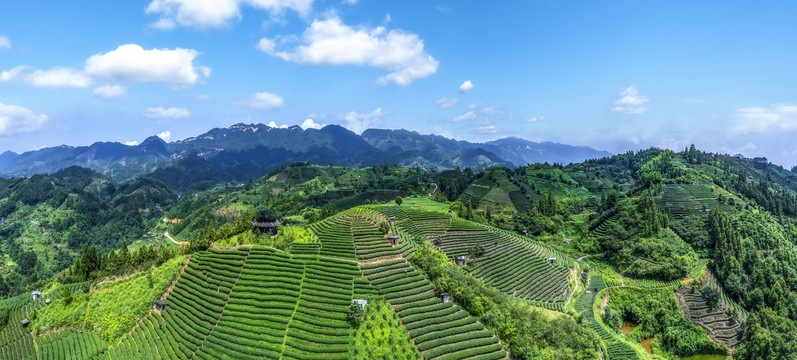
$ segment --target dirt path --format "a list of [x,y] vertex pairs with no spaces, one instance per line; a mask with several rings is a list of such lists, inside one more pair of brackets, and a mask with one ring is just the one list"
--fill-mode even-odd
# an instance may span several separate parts
[[180,270],[180,271],[172,283],[162,295],[161,294],[160,300],[165,300],[167,296],[171,293],[176,284],[181,277],[191,259],[191,256],[188,256],[185,260]]
[[585,255],[577,259],[576,261],[582,261],[583,259],[591,257],[593,255],[588,255],[590,254],[586,255]]
[[168,232],[165,232],[164,235],[166,237],[174,243],[178,245],[186,245],[189,243],[185,242],[181,242],[177,241],[173,238],[170,236]]

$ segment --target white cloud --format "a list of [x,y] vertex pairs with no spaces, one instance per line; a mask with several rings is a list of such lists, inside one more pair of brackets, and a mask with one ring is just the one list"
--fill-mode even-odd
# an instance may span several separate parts
[[[135,146],[139,145],[139,142],[134,140],[130,141],[128,141],[124,142],[124,145],[131,146]],[[169,135],[170,137],[170,134]]]
[[345,4],[349,5],[356,4],[360,1],[358,0],[343,0],[342,3]]
[[309,118],[304,120],[304,121],[300,126],[301,128],[306,130],[309,129],[321,129],[324,125],[317,123],[312,119]]
[[168,142],[170,141],[171,135],[172,135],[170,131],[166,130],[156,135],[158,137],[162,139],[163,141]]
[[195,59],[201,54],[195,50],[179,48],[173,50],[167,49],[158,49],[146,50],[135,44],[127,44],[109,52],[92,56],[86,61],[85,73],[93,77],[102,79],[140,83],[149,83],[158,82],[170,84],[173,88],[187,88],[202,82],[210,75],[211,69],[207,67],[195,64]]
[[472,111],[470,111],[462,115],[458,116],[453,119],[454,122],[458,122],[474,120],[478,118],[478,114]]
[[435,102],[439,109],[447,109],[452,108],[458,104],[459,103],[459,99],[455,98],[441,98]]
[[281,107],[283,104],[283,98],[278,95],[272,93],[264,92],[260,92],[253,94],[246,99],[241,101],[235,102],[235,105],[246,106],[254,109],[267,110],[275,109]]
[[148,108],[143,111],[143,117],[151,118],[177,119],[190,117],[190,113],[189,110],[182,108],[176,108],[174,107],[170,108],[158,107],[156,108]]
[[5,136],[23,132],[30,132],[38,130],[43,127],[44,123],[48,120],[48,115],[37,114],[32,111],[22,107],[10,105],[7,105],[0,103],[0,136]]
[[480,127],[479,130],[480,133],[488,134],[492,134],[496,133],[496,129],[495,126],[491,125],[487,125],[489,126]]
[[158,49],[146,50],[135,44],[121,45],[115,50],[102,54],[96,54],[87,59],[85,68],[81,70],[69,67],[56,67],[46,70],[38,70],[30,66],[22,65],[0,72],[0,82],[23,82],[33,86],[40,87],[60,88],[67,87],[89,87],[94,80],[105,80],[144,83],[160,82],[169,84],[174,88],[187,88],[203,82],[210,76],[212,70],[208,67],[193,63],[200,54],[197,50],[177,48],[173,50],[167,49]]
[[278,125],[272,120],[266,125],[273,128],[288,128],[288,124]]
[[483,104],[484,103],[478,102],[480,103],[473,103],[468,105],[467,108],[473,110],[471,109],[475,109]]
[[379,122],[380,119],[391,112],[384,110],[380,107],[369,113],[358,113],[353,111],[343,114],[339,114],[338,118],[345,121],[348,129],[360,135],[365,130],[369,128],[373,125]]
[[92,80],[82,72],[76,69],[68,67],[56,67],[46,70],[37,70],[30,66],[21,65],[8,70],[0,72],[0,82],[13,82],[20,81],[36,87],[51,88],[80,87],[87,87],[91,84]]
[[399,29],[387,31],[383,26],[372,28],[363,26],[355,28],[344,24],[338,16],[332,16],[324,20],[314,20],[301,36],[302,44],[289,51],[276,51],[275,41],[270,39],[261,39],[257,48],[271,55],[304,65],[324,66],[354,65],[381,68],[392,72],[377,79],[380,84],[394,83],[399,86],[406,86],[416,80],[425,78],[436,72],[439,65],[438,61],[424,51],[424,43],[417,35]]
[[613,107],[611,109],[612,112],[619,112],[625,114],[641,114],[650,111],[651,108],[644,106],[651,100],[647,97],[639,94],[638,90],[632,85],[620,93],[621,98],[615,102]]
[[273,53],[276,45],[275,41],[271,39],[265,38],[261,38],[256,46],[256,49],[271,54]]
[[735,115],[736,121],[735,125],[730,128],[731,132],[739,134],[777,132],[797,130],[797,106],[783,103],[778,103],[766,108],[762,107],[741,108],[737,109]]
[[487,120],[491,120],[497,116],[501,115],[505,115],[507,112],[505,109],[489,106],[480,110],[480,112],[484,117]]
[[526,122],[535,123],[535,122],[539,122],[544,120],[544,116],[539,116],[537,117],[533,117],[525,119]]
[[464,94],[466,94],[470,92],[473,88],[474,86],[470,80],[465,80],[459,87],[459,91]]
[[0,36],[0,49],[9,49],[11,48],[11,44],[9,39],[8,38],[4,36]]
[[111,99],[121,97],[127,94],[127,90],[124,86],[118,85],[106,85],[94,89],[92,93],[95,97],[106,99]]
[[302,15],[308,14],[312,7],[313,0],[154,0],[147,6],[146,13],[151,14],[159,14],[161,18],[151,26],[162,29],[171,29],[178,25],[203,29],[221,28],[227,26],[230,22],[241,18],[241,6],[246,5],[256,9],[263,10],[278,14],[286,10],[293,10]]
[[207,102],[211,101],[211,97],[209,95],[203,94],[201,94],[194,97],[194,100],[200,102]]

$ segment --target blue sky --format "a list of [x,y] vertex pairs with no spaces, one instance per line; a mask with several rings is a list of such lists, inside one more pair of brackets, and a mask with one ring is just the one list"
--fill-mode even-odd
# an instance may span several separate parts
[[614,152],[658,146],[680,150],[692,143],[705,150],[761,156],[788,167],[797,162],[797,51],[796,2],[689,1],[653,2],[627,1],[583,2],[370,1],[268,0],[149,0],[145,1],[20,1],[4,4],[0,17],[0,149],[18,152],[62,144],[85,145],[98,141],[139,142],[156,133],[171,141],[197,135],[212,128],[244,122],[313,126],[338,123],[358,133],[367,127],[408,129],[481,142],[508,136],[589,146]]

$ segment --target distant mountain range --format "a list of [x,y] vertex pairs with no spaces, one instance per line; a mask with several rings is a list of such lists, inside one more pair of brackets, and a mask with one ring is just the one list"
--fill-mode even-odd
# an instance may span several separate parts
[[513,137],[482,143],[453,140],[437,135],[423,135],[413,131],[401,130],[369,129],[358,135],[338,125],[329,125],[321,129],[303,129],[299,126],[276,128],[261,124],[238,124],[225,128],[215,128],[202,135],[168,143],[153,135],[138,145],[130,146],[114,142],[100,142],[87,146],[74,147],[65,145],[17,154],[8,151],[0,155],[0,177],[15,177],[54,172],[75,165],[92,169],[118,180],[131,179],[147,173],[181,190],[197,181],[186,181],[184,177],[201,175],[207,183],[240,181],[265,175],[269,170],[301,161],[324,165],[331,164],[353,167],[370,166],[383,163],[395,163],[402,166],[417,166],[432,170],[442,170],[457,167],[485,168],[495,166],[515,167],[533,163],[568,163],[609,156],[609,152],[584,147],[548,142],[538,143]]

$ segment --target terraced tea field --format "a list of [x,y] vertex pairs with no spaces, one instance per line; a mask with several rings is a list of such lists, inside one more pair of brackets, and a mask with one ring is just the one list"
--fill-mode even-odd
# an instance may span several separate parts
[[[488,284],[506,293],[526,299],[538,306],[554,310],[563,311],[570,292],[569,276],[571,260],[563,254],[553,251],[539,244],[524,239],[508,232],[496,231],[467,222],[455,221],[446,233],[433,237],[433,243],[449,257],[468,256],[478,245],[485,251],[482,256],[468,260],[465,269]],[[548,258],[556,258],[556,264],[547,261]]]
[[[706,270],[706,276],[702,285],[707,285],[720,291],[720,302],[713,307],[708,305],[705,297],[698,291],[693,293],[688,289],[683,289],[678,292],[678,296],[684,300],[680,304],[685,312],[692,321],[699,325],[716,341],[726,343],[729,347],[734,348],[743,340],[743,329],[741,324],[747,317],[747,312],[732,300],[728,298],[724,291],[710,270]],[[736,309],[739,315],[735,318],[727,314],[729,309]]]
[[90,359],[98,356],[105,352],[107,348],[107,344],[92,332],[68,328],[63,330],[48,334],[37,340],[40,355],[37,359],[44,360],[77,359]]
[[[0,358],[5,359],[37,359],[36,347],[34,343],[38,342],[40,346],[45,343],[53,343],[52,338],[38,341],[31,334],[31,329],[22,326],[22,320],[27,319],[34,310],[40,309],[46,306],[45,300],[49,299],[53,301],[60,299],[62,294],[62,289],[68,286],[74,291],[80,291],[90,285],[89,283],[81,283],[60,286],[43,293],[42,297],[33,302],[30,292],[11,298],[2,301],[1,304],[10,310],[10,316],[8,324],[0,332]],[[72,350],[64,349],[64,354],[72,354]],[[104,343],[101,343],[97,346],[104,351]],[[82,346],[74,351],[81,350]],[[60,336],[54,334],[52,335],[60,338]],[[74,342],[73,338],[68,339]]]
[[606,350],[606,357],[610,360],[640,359],[637,353],[631,346],[601,325],[596,318],[601,315],[594,312],[594,305],[598,293],[607,287],[601,275],[593,275],[590,280],[590,283],[586,290],[590,292],[583,294],[577,301],[575,305],[575,310],[582,314],[587,325],[594,333],[598,335],[605,346]]
[[661,196],[664,205],[667,210],[669,216],[674,219],[679,219],[691,215],[698,215],[704,212],[703,209],[703,204],[691,193],[681,185],[666,185]]
[[139,323],[134,330],[112,346],[106,354],[106,359],[127,359],[131,353],[135,359],[155,358],[172,359],[219,359],[223,358],[246,359],[280,358],[285,359],[347,359],[350,339],[350,324],[345,320],[355,292],[355,283],[360,294],[369,292],[356,263],[348,260],[309,256],[292,256],[273,249],[260,247],[242,247],[236,250],[212,250],[195,254],[166,300],[170,306],[162,313],[154,312]]
[[402,258],[362,266],[363,273],[379,292],[392,306],[409,332],[411,338],[426,359],[452,360],[457,359],[502,359],[507,356],[497,338],[478,321],[453,302],[444,303],[435,291],[433,286],[424,275]]
[[347,222],[341,220],[337,217],[333,217],[314,223],[309,226],[310,230],[318,237],[320,243],[320,247],[314,244],[300,244],[292,245],[292,253],[307,254],[318,254],[326,256],[350,259],[354,259],[354,246],[351,240],[352,236],[350,226]]

